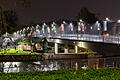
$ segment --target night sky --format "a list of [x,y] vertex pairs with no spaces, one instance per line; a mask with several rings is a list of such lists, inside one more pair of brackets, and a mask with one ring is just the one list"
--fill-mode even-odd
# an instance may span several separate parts
[[[95,13],[102,18],[108,17],[114,20],[120,19],[120,0],[0,0],[0,5],[5,9],[9,8],[10,9],[14,9],[17,13],[21,24],[29,24],[30,22],[34,22],[38,23],[43,22],[47,22],[52,20],[67,19],[75,20],[75,18],[77,14],[80,10],[83,7],[87,7],[91,12]],[[23,1],[25,1],[29,3],[30,4],[23,4]]]

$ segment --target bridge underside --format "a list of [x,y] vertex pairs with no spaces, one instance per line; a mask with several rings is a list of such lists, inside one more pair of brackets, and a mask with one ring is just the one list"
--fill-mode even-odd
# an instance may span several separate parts
[[[54,48],[53,51],[50,52],[55,52],[55,50],[54,50],[56,46],[55,47],[55,43],[58,44],[58,53],[64,53],[66,48],[67,49],[69,50],[66,52],[71,53],[80,53],[83,49],[83,51],[88,49],[89,50],[96,52],[99,54],[101,54],[105,56],[115,56],[120,55],[120,45],[118,44],[107,43],[97,42],[86,41],[82,41],[68,40],[54,39],[47,39],[47,40],[49,44],[47,45],[51,47],[50,51],[53,47]],[[75,48],[76,50],[76,45],[77,47],[77,52],[76,52]],[[39,42],[40,42],[39,38],[38,41]],[[42,42],[42,39],[41,40]],[[37,41],[36,42],[37,44]]]
[[120,45],[116,44],[107,43],[103,43],[91,42],[79,42],[78,40],[78,45],[82,45],[80,46],[91,50],[96,52],[105,56],[115,56],[120,55]]

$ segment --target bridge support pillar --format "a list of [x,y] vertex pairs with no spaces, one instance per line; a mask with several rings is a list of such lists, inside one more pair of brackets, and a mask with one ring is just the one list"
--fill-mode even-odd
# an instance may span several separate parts
[[55,43],[54,47],[55,45],[55,54],[58,54],[58,43]]
[[64,48],[64,53],[68,53],[68,48]]
[[64,51],[64,53],[68,53],[68,46],[69,45],[65,44]]
[[44,38],[43,45],[43,52],[46,53],[48,52],[48,42],[46,38]]
[[75,45],[75,53],[78,53],[78,47],[79,46]]

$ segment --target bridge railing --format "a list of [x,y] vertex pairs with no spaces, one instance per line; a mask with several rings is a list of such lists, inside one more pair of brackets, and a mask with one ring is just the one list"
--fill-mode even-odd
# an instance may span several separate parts
[[50,36],[52,37],[50,38],[57,38],[62,39],[75,40],[89,41],[98,42],[110,43],[119,44],[120,44],[120,36],[111,36],[97,35],[83,34],[55,34]]
[[38,37],[45,38],[43,37],[52,38],[65,39],[72,40],[76,40],[89,41],[99,42],[110,43],[120,44],[120,36],[110,36],[98,35],[84,34],[45,34],[47,35],[43,34],[36,34],[32,37]]
[[[36,34],[38,33],[32,35],[32,37],[46,38],[44,37],[48,38],[61,39],[74,40],[88,41],[97,42],[110,43],[116,44],[120,44],[120,36],[116,36],[108,35],[110,36],[103,35],[99,35],[85,34]],[[13,35],[9,35],[13,38],[15,39],[13,40],[16,40],[21,38],[25,36],[26,35],[21,35],[23,34],[19,35],[15,35],[17,36]],[[1,39],[0,41],[2,41]]]

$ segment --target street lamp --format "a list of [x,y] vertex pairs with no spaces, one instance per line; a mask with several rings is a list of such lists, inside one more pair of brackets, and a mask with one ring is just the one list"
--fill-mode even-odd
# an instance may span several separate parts
[[84,32],[85,35],[85,25],[82,19],[80,19],[80,21],[78,23],[78,31]]
[[97,20],[95,24],[98,32],[98,34],[100,34],[101,25],[100,24]]
[[110,20],[107,16],[106,19],[106,21],[109,21]]
[[56,28],[56,23],[54,21],[51,25],[52,28],[51,29],[52,33],[55,34],[57,33]]
[[82,18],[81,20],[80,18],[80,22],[83,22]]
[[78,21],[77,33],[81,31],[81,24],[82,20],[80,19],[79,23]]
[[117,20],[117,23],[120,23],[120,20]]
[[107,20],[106,20],[104,21],[103,22],[103,27],[104,29],[102,30],[107,31]]
[[74,30],[73,32],[74,29],[73,30],[74,27],[75,26],[71,23],[69,24],[70,32],[74,33]]

